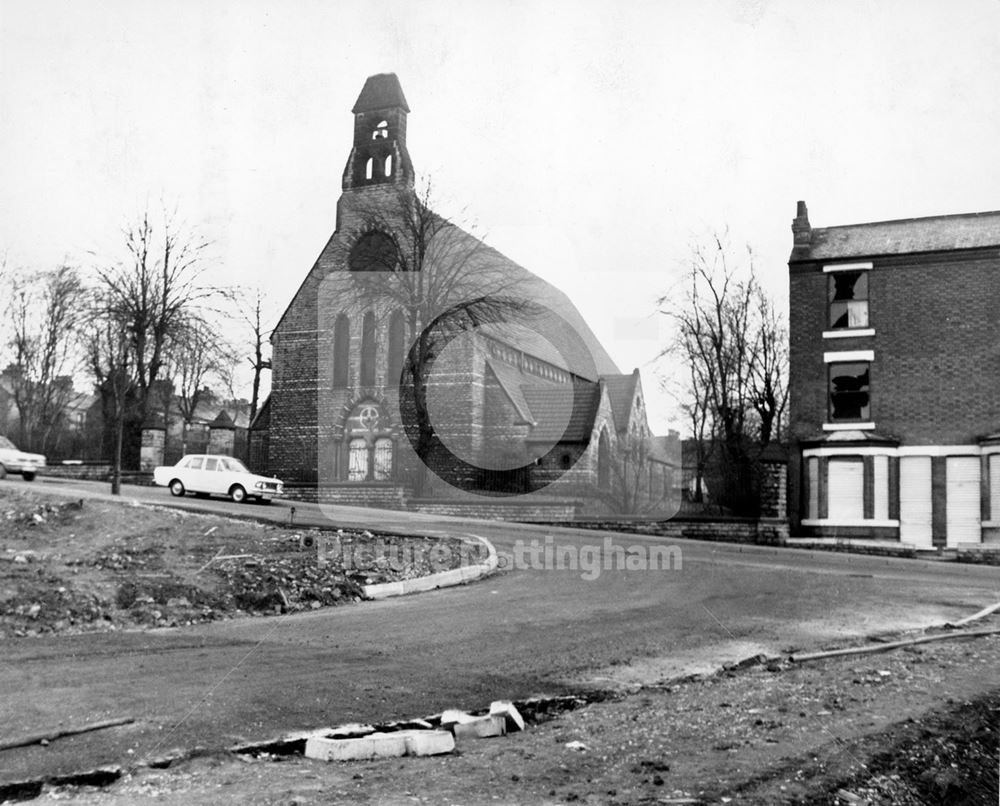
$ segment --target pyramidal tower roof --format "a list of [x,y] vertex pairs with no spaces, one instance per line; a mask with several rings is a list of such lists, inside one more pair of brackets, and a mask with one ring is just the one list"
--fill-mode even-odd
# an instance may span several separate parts
[[404,95],[398,78],[395,73],[383,73],[368,77],[356,102],[352,109],[352,113],[366,112],[395,107],[401,107],[406,113],[410,111]]

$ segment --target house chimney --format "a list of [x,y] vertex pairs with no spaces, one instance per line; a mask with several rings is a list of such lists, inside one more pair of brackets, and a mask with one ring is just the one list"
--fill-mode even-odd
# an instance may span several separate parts
[[792,220],[793,244],[793,257],[805,257],[808,253],[811,242],[811,226],[808,217],[808,212],[806,202],[801,200],[797,202],[797,208],[796,217]]

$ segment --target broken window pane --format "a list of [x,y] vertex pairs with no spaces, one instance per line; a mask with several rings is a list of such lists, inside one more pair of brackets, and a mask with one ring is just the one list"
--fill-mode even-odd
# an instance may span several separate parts
[[868,271],[856,272],[832,272],[829,277],[830,328],[868,327]]
[[830,415],[831,421],[866,421],[870,419],[870,362],[829,364]]

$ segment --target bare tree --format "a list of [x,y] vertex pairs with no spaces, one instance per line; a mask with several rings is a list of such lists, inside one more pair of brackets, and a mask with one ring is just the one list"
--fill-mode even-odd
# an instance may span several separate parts
[[182,453],[187,453],[187,433],[205,394],[206,385],[212,381],[229,388],[235,358],[232,348],[214,327],[199,317],[184,317],[171,339],[168,369],[173,380],[173,398],[182,419]]
[[260,392],[263,371],[271,369],[271,360],[264,355],[265,348],[271,328],[265,322],[262,312],[262,291],[257,288],[252,299],[242,299],[238,304],[241,316],[249,330],[249,342],[251,353],[248,359],[253,370],[251,399],[249,417],[252,422],[260,406]]
[[[207,242],[178,223],[174,215],[166,214],[162,225],[154,225],[147,210],[123,231],[127,257],[125,261],[98,270],[95,318],[103,326],[112,323],[127,341],[131,383],[127,391],[129,400],[124,425],[124,460],[128,466],[137,466],[142,424],[150,412],[151,390],[164,375],[168,349],[180,343],[191,321],[207,315],[208,307],[220,292],[203,282]],[[106,405],[111,392],[98,385]]]
[[131,335],[120,328],[120,323],[104,313],[110,306],[110,302],[96,296],[91,301],[86,340],[89,365],[102,400],[102,407],[106,428],[111,434],[112,467],[111,492],[115,496],[120,494],[125,428],[130,402],[138,385],[133,357]]
[[[716,459],[722,501],[739,509],[751,509],[754,498],[752,468],[755,451],[768,443],[781,419],[787,399],[787,333],[774,306],[761,287],[754,271],[752,250],[747,246],[745,261],[734,260],[726,235],[713,235],[708,245],[696,245],[692,250],[692,259],[682,295],[660,298],[660,309],[674,321],[674,341],[664,352],[679,357],[686,367],[689,382],[685,403],[699,447],[697,476],[704,475],[710,449],[718,448]],[[699,477],[696,495],[701,492]]]
[[756,347],[751,368],[751,399],[759,420],[759,440],[762,447],[768,445],[773,438],[780,441],[788,397],[787,375],[788,371],[788,337],[787,328],[773,301],[758,284],[755,290],[755,301]]
[[23,449],[49,453],[56,445],[65,417],[65,409],[73,394],[72,375],[82,357],[77,349],[77,332],[81,323],[82,307],[80,303],[81,281],[76,268],[64,266],[54,270],[31,276],[14,276],[8,312],[13,362],[7,373],[11,381],[13,397],[19,420],[19,443]]
[[427,386],[434,363],[447,343],[457,335],[489,325],[501,328],[526,322],[537,309],[521,288],[526,278],[511,271],[511,265],[484,243],[431,209],[431,190],[429,182],[421,191],[399,186],[391,197],[378,197],[360,210],[365,233],[350,256],[351,272],[346,275],[349,301],[366,306],[376,299],[388,310],[402,310],[411,339],[402,370],[399,406],[412,414],[407,419],[408,434],[421,464],[413,481],[418,494],[425,487],[428,462],[437,440],[428,407]]

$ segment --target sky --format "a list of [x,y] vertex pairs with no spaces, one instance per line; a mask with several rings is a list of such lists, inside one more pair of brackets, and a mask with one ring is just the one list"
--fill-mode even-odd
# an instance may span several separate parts
[[1000,2],[996,0],[841,2],[684,0],[649,2],[514,0],[203,2],[0,0],[0,251],[11,265],[41,270],[69,262],[85,267],[122,255],[122,227],[148,207],[177,209],[177,217],[210,241],[212,281],[263,289],[269,314],[276,321],[332,233],[342,171],[353,141],[351,108],[367,75],[395,71],[409,101],[408,147],[417,172],[431,177],[440,211],[477,226],[488,243],[567,292],[623,371],[641,368],[652,427],[658,432],[682,425],[658,381],[678,370],[654,360],[668,335],[655,300],[676,293],[693,245],[726,228],[736,253],[749,243],[759,277],[781,306],[787,305],[787,265],[796,200],[807,200],[813,227],[1000,208]]

